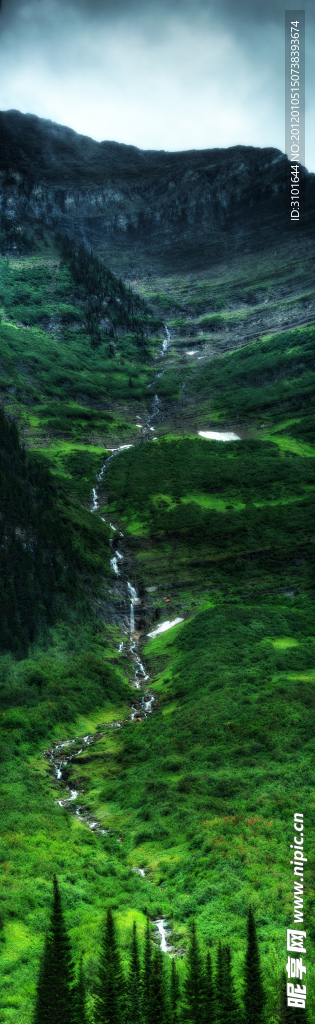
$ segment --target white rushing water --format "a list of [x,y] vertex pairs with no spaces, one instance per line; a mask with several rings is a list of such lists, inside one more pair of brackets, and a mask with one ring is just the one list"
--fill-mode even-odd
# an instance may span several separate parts
[[151,388],[155,382],[157,380],[161,378],[166,371],[167,370],[162,370],[164,371],[159,372],[150,383],[150,384],[147,385],[147,388]]
[[145,712],[149,714],[152,713],[152,705],[154,701],[154,696],[152,695],[146,694],[146,696],[142,698],[142,705],[144,709]]
[[[143,682],[145,682],[148,678],[149,680],[149,675],[147,674],[145,669],[138,655],[136,653],[137,668],[135,674],[135,676],[138,681],[139,678],[139,674],[142,678]],[[139,682],[138,685],[140,685]]]
[[161,938],[161,949],[163,952],[167,952],[172,948],[167,944],[166,931],[167,927],[168,927],[166,919],[158,919],[154,922]]
[[134,633],[135,629],[134,606],[139,600],[136,589],[132,585],[128,580],[127,586],[130,597],[130,633]]
[[[68,809],[91,830],[106,835],[108,830],[102,828],[99,822],[91,815],[86,807],[79,805],[80,791],[70,787],[67,783],[67,766],[77,758],[88,745],[93,744],[105,734],[99,731],[76,740],[71,739],[55,744],[46,754],[58,785],[62,785],[65,795],[56,801],[60,807]],[[146,683],[150,679],[137,650],[138,641],[135,636],[135,605],[140,601],[136,589],[129,580],[125,584],[130,604],[129,641],[120,641],[119,646],[119,653],[128,647],[135,663],[133,687],[139,692],[139,700],[131,707],[130,717],[132,721],[141,720],[153,712],[154,695],[147,690]],[[113,539],[109,542],[113,552],[110,564],[116,576],[121,577],[120,567],[124,557],[118,549],[118,542]],[[112,460],[118,456],[121,451],[131,448],[133,445],[121,445],[118,449],[109,449],[110,454],[106,459],[97,478],[98,484],[103,481],[106,471]],[[155,394],[153,402],[153,410],[143,429],[141,423],[137,424],[145,432],[150,426],[150,421],[159,414],[161,405],[159,397]],[[100,503],[97,487],[93,487],[91,512],[99,511]],[[166,951],[165,923],[162,919],[156,924],[161,935],[162,949]],[[163,352],[166,351],[169,338],[169,332],[166,327],[166,338],[163,344]],[[110,723],[107,728],[115,727],[120,729],[122,721]],[[117,529],[110,521],[109,526],[117,537]],[[139,874],[145,878],[144,868],[137,868]],[[169,627],[163,624],[157,632]],[[65,747],[73,747],[69,752],[65,753]],[[119,537],[123,537],[123,533],[119,531]],[[107,522],[102,515],[102,521]]]
[[[79,790],[70,787],[67,783],[67,766],[73,762],[83,751],[85,747],[95,743],[104,733],[90,734],[78,740],[73,739],[54,744],[51,749],[47,751],[45,755],[49,762],[56,780],[60,784],[62,784],[65,794],[62,798],[57,799],[56,803],[61,807],[71,811],[71,805],[80,795]],[[107,830],[102,829],[98,821],[91,817],[87,809],[83,807],[77,806],[72,810],[76,817],[80,819],[87,827],[102,834],[107,834]],[[65,751],[67,746],[72,748],[66,755]],[[118,726],[121,723],[112,723]]]
[[239,440],[240,436],[233,432],[221,431],[198,431],[198,435],[208,439],[212,439],[226,442],[227,441]]
[[119,552],[116,548],[115,555],[110,560],[110,564],[113,570],[118,577],[120,574],[119,566],[118,565],[118,561],[122,561],[123,560],[123,556],[121,552]]
[[167,620],[160,625],[153,631],[152,631],[146,635],[153,638],[181,622],[185,621],[182,617],[177,617],[176,619],[171,621]]
[[79,793],[77,790],[70,790],[70,794],[68,797],[58,800],[57,802],[61,807],[65,807],[74,800],[78,797]]
[[156,417],[160,411],[161,403],[161,402],[157,394],[154,395],[153,404],[153,411],[147,422],[149,426],[152,419]]
[[164,328],[166,336],[162,344],[162,349],[161,354],[164,355],[168,348],[168,346],[170,342],[170,332],[166,324],[164,324]]

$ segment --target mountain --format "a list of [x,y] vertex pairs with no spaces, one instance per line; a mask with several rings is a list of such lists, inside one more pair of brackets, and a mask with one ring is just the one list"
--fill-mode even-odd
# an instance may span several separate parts
[[[143,151],[135,147],[108,141],[99,142],[45,119],[11,110],[0,115],[2,165],[0,187],[3,213],[20,223],[32,219],[45,222],[82,240],[104,255],[123,249],[125,263],[136,255],[140,264],[150,259],[154,266],[198,266],[212,263],[221,257],[257,248],[257,244],[278,240],[284,233],[284,186],[287,158],[278,149],[236,146],[225,149],[193,150],[186,152]],[[309,216],[315,208],[315,176],[304,170]]]
[[[284,1017],[279,1003],[286,928],[293,927],[293,874],[288,856],[295,812],[311,815],[314,750],[314,421],[315,395],[314,176],[305,173],[310,224],[294,238],[282,229],[285,157],[278,151],[246,147],[190,153],[147,153],[114,143],[99,143],[30,115],[8,112],[2,115],[2,229],[0,271],[0,510],[1,629],[0,634],[0,807],[4,822],[1,841],[0,1015],[5,1024],[32,1024],[40,958],[51,915],[51,877],[57,872],[74,959],[83,962],[89,1020],[98,1012],[100,931],[106,907],[114,910],[124,971],[129,976],[129,942],[135,918],[142,962],[148,919],[174,952],[180,981],[179,1017],[183,1018],[190,928],[195,920],[201,954],[219,963],[219,942],[230,945],[237,996],[242,1000],[248,905],[254,907],[266,998],[266,1024]],[[315,926],[310,842],[307,854],[307,963],[312,963]],[[315,992],[307,981],[308,1018],[315,1019]]]

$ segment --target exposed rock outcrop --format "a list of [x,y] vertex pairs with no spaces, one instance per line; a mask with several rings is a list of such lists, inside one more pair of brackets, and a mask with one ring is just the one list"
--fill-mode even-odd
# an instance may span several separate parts
[[[12,110],[0,114],[1,151],[2,157],[0,183],[1,205],[5,215],[21,223],[36,219],[81,238],[102,253],[122,244],[128,252],[137,244],[140,251],[155,260],[163,253],[163,259],[184,261],[196,266],[206,258],[208,262],[229,253],[257,247],[257,230],[259,226],[259,243],[278,237],[284,231],[284,194],[286,158],[278,149],[235,146],[227,149],[195,150],[185,152],[143,151],[131,146],[110,142],[99,143],[68,128],[38,117]],[[313,211],[315,204],[315,175],[305,172],[308,208]]]

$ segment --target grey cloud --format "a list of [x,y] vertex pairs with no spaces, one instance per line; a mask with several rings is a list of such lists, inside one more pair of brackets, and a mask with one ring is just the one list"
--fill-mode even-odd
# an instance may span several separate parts
[[[234,0],[220,0],[220,4],[214,0],[64,0],[62,7],[64,13],[71,10],[88,19],[116,19],[122,15],[126,17],[144,13],[149,13],[158,17],[162,15],[186,17],[192,20],[200,13],[222,20],[226,17],[231,21],[238,23],[242,32],[245,22],[274,23],[280,24],[284,19],[285,7],[282,0],[248,0],[238,0],[237,5]],[[25,6],[25,0],[2,0],[2,14],[4,19],[12,19],[19,10]],[[314,6],[311,0],[304,5],[309,17],[314,13]],[[37,6],[45,7],[45,0],[37,0]]]
[[[283,104],[284,5],[278,0],[238,0],[168,0],[99,0],[2,0],[0,23],[0,47],[2,51],[1,104],[4,109],[15,107],[66,124],[80,132],[98,139],[110,138],[152,149],[204,148],[237,144],[272,145],[282,149],[284,144]],[[307,42],[310,53],[307,66],[307,97],[310,105],[313,66],[314,35],[310,30],[313,5],[307,0]],[[310,152],[311,139],[308,135],[308,167],[314,166],[315,154]]]

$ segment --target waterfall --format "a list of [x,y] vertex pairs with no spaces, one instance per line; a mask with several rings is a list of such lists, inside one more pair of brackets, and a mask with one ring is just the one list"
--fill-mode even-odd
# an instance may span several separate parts
[[[118,565],[118,560],[122,560],[123,559],[123,555],[116,549],[115,555],[110,559],[110,564],[113,570],[118,577],[120,575],[120,571]],[[112,546],[112,541],[110,541],[110,545]]]
[[[157,394],[154,395],[153,406],[153,411],[150,417],[150,421],[155,417],[157,416],[160,411],[161,402]],[[155,428],[150,428],[153,429]]]
[[167,922],[163,919],[159,919],[155,921],[156,927],[161,937],[161,950],[166,953],[170,947],[169,947],[167,943],[166,936],[165,925],[167,928]]
[[134,605],[139,600],[135,588],[128,581],[127,583],[128,590],[130,597],[130,632],[133,633],[135,629]]
[[168,345],[170,341],[170,332],[166,324],[164,324],[164,328],[166,335],[165,339],[163,341],[161,354],[164,355],[168,348]]

